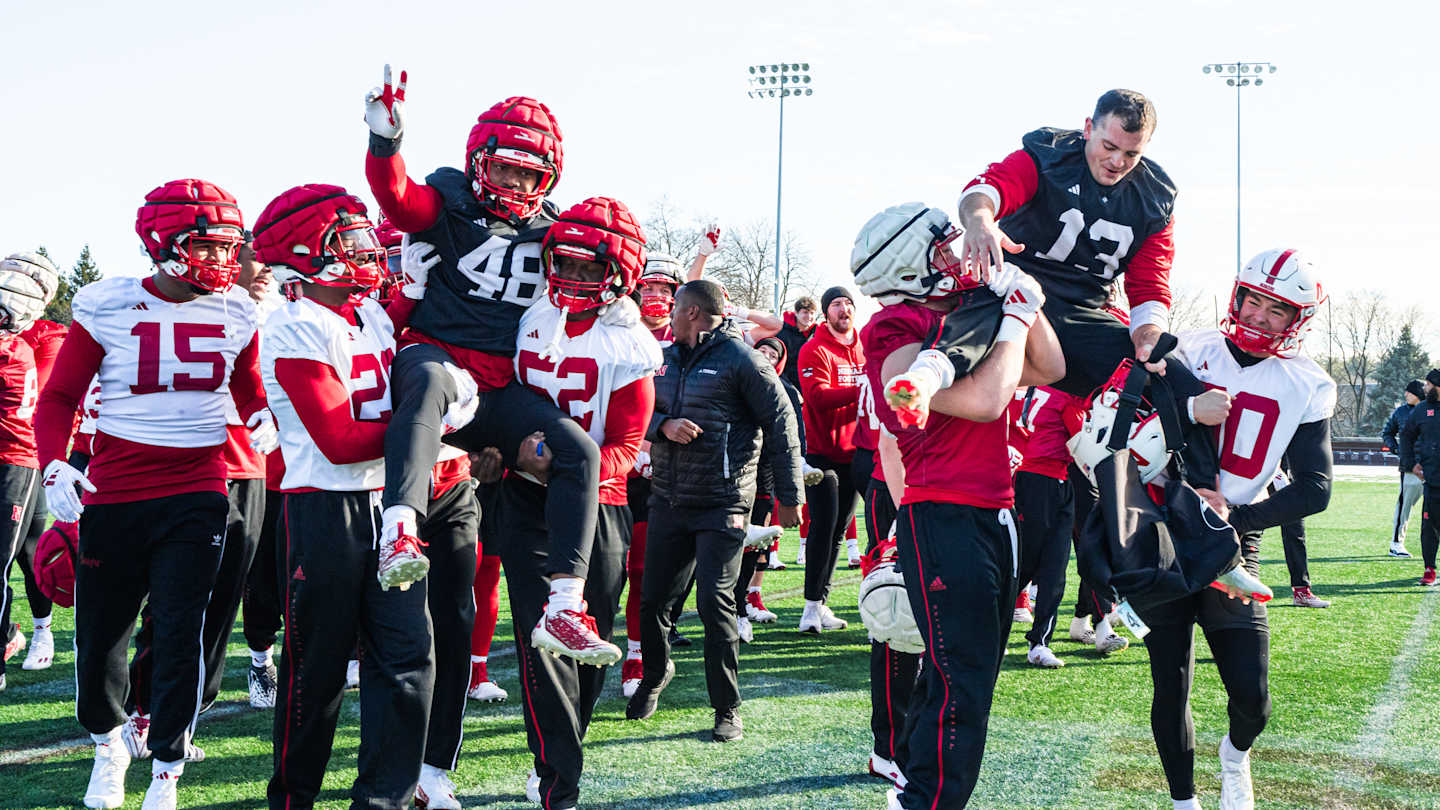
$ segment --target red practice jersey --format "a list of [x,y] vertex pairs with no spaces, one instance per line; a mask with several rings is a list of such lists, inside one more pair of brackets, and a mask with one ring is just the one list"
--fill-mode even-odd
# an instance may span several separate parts
[[816,454],[836,463],[850,463],[856,447],[854,438],[860,390],[866,367],[865,352],[857,335],[848,346],[841,342],[827,326],[816,327],[812,336],[800,349],[797,361],[801,392],[804,398],[803,417],[806,433],[806,452]]
[[33,425],[38,397],[38,375],[32,346],[18,333],[0,333],[0,464],[37,468],[36,438]]
[[1064,410],[1079,399],[1046,386],[1037,386],[1018,389],[1008,411],[1007,417],[1015,429],[1011,433],[1011,446],[1019,452],[1022,458],[1018,471],[1031,472],[1065,481],[1072,457],[1066,445],[1069,435],[1063,420]]
[[[901,504],[929,501],[970,505],[985,508],[1010,508],[1014,504],[1008,445],[1009,421],[1003,417],[985,424],[931,412],[925,430],[901,426],[892,409],[884,405],[876,409],[881,422],[896,437],[905,470],[905,490]],[[860,333],[868,361],[866,372],[873,390],[883,390],[882,369],[888,355],[904,345],[923,343],[927,334],[943,320],[945,314],[911,302],[884,307],[871,319]]]

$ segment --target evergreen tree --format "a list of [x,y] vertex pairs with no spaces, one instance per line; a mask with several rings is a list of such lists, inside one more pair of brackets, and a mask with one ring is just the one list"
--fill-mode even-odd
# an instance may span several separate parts
[[1361,435],[1378,435],[1393,410],[1403,399],[1404,386],[1414,379],[1423,379],[1431,365],[1429,356],[1414,339],[1411,324],[1405,324],[1401,328],[1395,343],[1386,350],[1371,377],[1375,382],[1375,389],[1360,428]]
[[[72,322],[71,309],[71,300],[80,288],[100,279],[102,275],[92,256],[90,246],[86,244],[75,264],[69,273],[61,277],[58,291],[53,301],[47,306],[44,318],[68,325]],[[39,252],[45,253],[42,247]]]

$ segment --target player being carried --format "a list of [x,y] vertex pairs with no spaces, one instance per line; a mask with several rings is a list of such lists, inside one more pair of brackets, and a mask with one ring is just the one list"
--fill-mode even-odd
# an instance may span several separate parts
[[[395,227],[410,235],[412,250],[428,244],[434,252],[411,265],[427,277],[413,279],[403,290],[413,306],[405,341],[392,368],[394,415],[387,433],[382,548],[404,549],[407,566],[380,568],[382,585],[398,585],[426,570],[416,542],[417,520],[428,509],[430,473],[441,447],[443,415],[479,384],[479,403],[474,420],[444,440],[471,452],[497,446],[508,465],[550,485],[545,521],[550,533],[549,598],[531,639],[543,648],[593,664],[615,663],[621,651],[598,637],[581,606],[590,545],[595,532],[600,458],[595,442],[555,404],[516,382],[512,365],[519,321],[525,309],[545,295],[540,245],[557,214],[546,198],[558,182],[563,165],[562,134],[549,108],[534,99],[516,96],[503,100],[480,115],[467,140],[464,169],[440,168],[419,184],[408,178],[399,150],[404,125],[405,73],[393,89],[387,64],[384,85],[366,95],[365,119],[371,130],[365,173],[382,211]],[[530,452],[520,453],[523,442],[537,431],[545,437]],[[560,334],[545,335],[548,354]]]

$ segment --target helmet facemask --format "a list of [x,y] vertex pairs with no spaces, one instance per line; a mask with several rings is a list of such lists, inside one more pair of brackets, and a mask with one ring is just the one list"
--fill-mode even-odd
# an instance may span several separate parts
[[[605,244],[601,243],[596,250],[558,242],[544,249],[542,256],[548,283],[547,295],[554,307],[571,312],[579,312],[602,307],[623,295],[623,273],[617,261],[606,256]],[[578,268],[585,279],[561,276],[557,271],[562,267],[570,277]]]
[[[1315,310],[1312,306],[1307,313],[1305,308],[1279,298],[1274,293],[1260,290],[1249,284],[1237,280],[1232,293],[1229,313],[1222,327],[1231,341],[1244,352],[1279,357],[1293,357],[1298,353],[1303,335],[1303,329]],[[1280,331],[1270,331],[1261,327],[1244,323],[1241,319],[1245,296],[1254,295],[1292,307],[1296,311],[1288,325]]]
[[362,295],[379,284],[384,275],[387,259],[386,249],[381,245],[370,222],[363,216],[342,216],[327,232],[324,239],[325,249],[323,256],[312,260],[312,264],[321,267],[320,273],[306,280],[329,286],[351,286],[361,288]]
[[[482,205],[503,218],[521,221],[529,219],[539,212],[544,199],[556,184],[556,174],[553,165],[535,154],[512,148],[496,148],[492,143],[472,155],[471,177],[472,187]],[[536,181],[531,191],[508,187],[497,181],[491,174],[500,166],[536,172]]]
[[944,229],[932,224],[930,228],[933,236],[929,253],[929,266],[935,273],[924,281],[934,280],[931,287],[933,297],[946,297],[956,292],[980,287],[981,283],[968,273],[966,263],[955,255],[955,244],[963,235],[963,231],[948,223]]
[[677,288],[672,279],[664,276],[641,277],[640,284],[640,311],[642,316],[650,318],[665,318],[671,315],[674,305],[674,296]]
[[243,232],[239,229],[228,226],[206,227],[203,220],[196,229],[183,231],[175,236],[165,258],[156,265],[168,275],[187,282],[202,292],[224,292],[232,287],[240,272],[238,251],[243,242]]

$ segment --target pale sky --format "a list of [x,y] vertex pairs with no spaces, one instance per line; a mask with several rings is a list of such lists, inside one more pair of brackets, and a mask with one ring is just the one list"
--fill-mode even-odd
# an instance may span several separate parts
[[733,225],[775,215],[776,104],[746,98],[746,66],[761,62],[810,62],[815,95],[786,104],[784,224],[801,237],[825,283],[847,282],[852,237],[870,215],[888,205],[916,199],[953,211],[959,190],[979,169],[1017,147],[1022,133],[1043,125],[1079,127],[1102,91],[1121,86],[1147,93],[1158,108],[1159,126],[1148,153],[1178,184],[1176,287],[1227,293],[1234,271],[1235,91],[1200,70],[1207,61],[1270,60],[1281,68],[1263,87],[1244,90],[1244,253],[1285,245],[1310,253],[1334,293],[1371,287],[1440,315],[1434,259],[1421,245],[1440,243],[1434,200],[1440,179],[1435,153],[1437,69],[1433,56],[1439,11],[1422,3],[1178,2],[758,2],[346,3],[266,2],[218,6],[188,2],[24,4],[14,0],[4,14],[0,253],[46,245],[65,268],[87,241],[106,275],[148,273],[132,224],[144,193],[168,179],[195,175],[235,192],[249,222],[283,189],[304,182],[338,183],[370,200],[363,174],[363,96],[387,61],[409,72],[408,126],[402,152],[417,179],[439,165],[460,165],[467,133],[477,114],[505,95],[533,95],[551,106],[565,134],[566,166],[554,198],[562,207],[596,193],[621,198],[643,217],[663,194],[683,210]]

